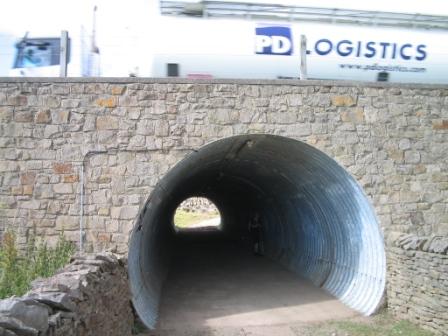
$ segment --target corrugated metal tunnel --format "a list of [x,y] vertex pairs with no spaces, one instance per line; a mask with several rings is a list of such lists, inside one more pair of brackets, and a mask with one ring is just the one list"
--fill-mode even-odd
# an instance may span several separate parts
[[372,207],[359,185],[342,167],[322,152],[304,143],[287,138],[269,135],[244,135],[224,139],[214,142],[190,154],[165,175],[152,193],[137,220],[131,238],[129,250],[129,276],[134,305],[143,322],[149,327],[154,328],[157,320],[158,308],[163,283],[170,266],[170,256],[176,244],[176,233],[173,226],[173,215],[178,205],[189,196],[201,196],[212,200],[220,210],[222,222],[222,235],[236,239],[246,234],[248,222],[255,212],[260,214],[263,231],[264,248],[266,256],[276,261],[334,295],[347,305],[366,315],[373,313],[380,303],[385,288],[385,257],[382,236]]

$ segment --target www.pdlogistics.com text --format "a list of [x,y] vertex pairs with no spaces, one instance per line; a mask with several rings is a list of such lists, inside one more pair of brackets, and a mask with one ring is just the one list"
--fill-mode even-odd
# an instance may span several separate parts
[[374,71],[397,72],[410,72],[419,73],[426,72],[427,69],[423,67],[409,67],[394,65],[381,65],[375,64],[371,65],[351,64],[339,64],[339,67],[343,69],[363,70],[366,71]]

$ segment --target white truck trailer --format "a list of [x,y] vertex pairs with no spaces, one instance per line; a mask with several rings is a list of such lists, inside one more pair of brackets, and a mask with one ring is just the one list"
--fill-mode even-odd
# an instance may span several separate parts
[[[306,71],[309,79],[334,79],[426,83],[448,83],[448,47],[445,42],[448,37],[448,17],[442,16],[289,6],[264,3],[210,0],[197,2],[163,0],[146,5],[141,1],[141,10],[148,10],[148,21],[144,22],[145,13],[133,19],[132,12],[135,8],[122,7],[124,17],[127,10],[131,29],[121,32],[121,41],[111,32],[116,21],[100,15],[98,33],[95,37],[95,24],[90,24],[90,31],[68,31],[71,38],[68,68],[68,76],[125,76],[158,77],[274,79],[299,77],[301,58],[301,35],[306,37]],[[59,72],[59,31],[54,31],[50,38],[31,30],[27,36],[16,44],[15,58],[9,75],[20,76],[57,76]],[[103,13],[113,4],[103,0],[100,7]]]

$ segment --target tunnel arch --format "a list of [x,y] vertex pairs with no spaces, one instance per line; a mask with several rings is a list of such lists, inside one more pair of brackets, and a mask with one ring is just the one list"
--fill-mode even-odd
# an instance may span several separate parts
[[236,136],[215,141],[188,155],[167,173],[154,189],[140,213],[131,236],[129,250],[129,277],[134,306],[143,322],[150,328],[155,328],[162,285],[169,268],[170,254],[175,242],[175,235],[170,224],[173,212],[181,201],[191,196],[208,197],[221,211],[224,234],[236,237],[246,231],[245,225],[253,213],[258,212],[262,219],[265,255],[328,291],[347,305],[366,315],[372,314],[377,308],[383,296],[385,284],[385,261],[384,244],[376,217],[368,199],[353,177],[335,161],[319,150],[300,141],[278,136],[257,134]]

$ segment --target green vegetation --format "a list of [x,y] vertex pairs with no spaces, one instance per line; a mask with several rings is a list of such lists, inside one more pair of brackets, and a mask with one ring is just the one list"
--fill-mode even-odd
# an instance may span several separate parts
[[330,335],[339,336],[375,336],[379,335],[388,336],[429,336],[433,335],[431,332],[424,330],[408,321],[395,319],[386,313],[382,313],[372,318],[357,321],[355,320],[351,320],[333,321],[315,325],[308,328],[303,334],[311,336],[326,336]]
[[212,218],[219,217],[219,213],[217,212],[209,212],[205,213],[199,212],[190,212],[183,210],[177,210],[175,213],[174,219],[174,223],[177,228],[188,228],[197,224],[205,220],[211,219]]
[[48,277],[54,274],[60,268],[68,263],[75,250],[75,246],[70,242],[66,240],[63,234],[60,235],[57,245],[53,248],[48,247],[46,243],[41,243],[37,244],[34,238],[29,238],[29,243],[25,252],[20,254],[17,248],[15,233],[8,231],[3,234],[3,240],[0,246],[0,299],[14,295],[22,295],[30,289],[30,285],[33,280],[39,277]]

